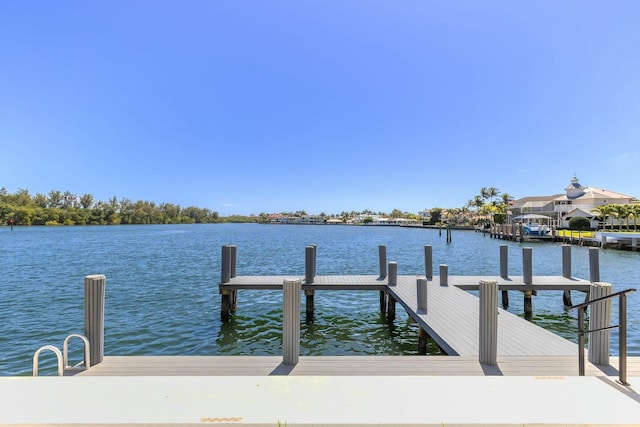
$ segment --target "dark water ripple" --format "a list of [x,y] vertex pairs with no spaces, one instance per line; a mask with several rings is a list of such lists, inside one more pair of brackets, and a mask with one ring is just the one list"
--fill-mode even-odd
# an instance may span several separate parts
[[[451,275],[499,275],[499,245],[508,244],[510,275],[522,275],[521,245],[483,237],[480,233],[454,231],[451,245],[435,230],[383,227],[232,225],[212,225],[65,227],[0,228],[0,375],[30,375],[33,352],[44,344],[60,346],[69,333],[83,333],[83,278],[90,274],[106,274],[105,351],[107,355],[281,355],[282,297],[281,291],[240,291],[238,310],[227,325],[219,322],[220,298],[217,287],[220,276],[220,247],[225,244],[238,245],[238,275],[304,275],[304,247],[317,244],[317,274],[378,274],[378,244],[387,245],[387,261],[397,261],[399,274],[424,274],[423,245],[433,244],[433,265],[447,264]],[[417,350],[417,329],[399,306],[395,323],[389,326],[379,314],[378,292],[325,292],[316,293],[314,322],[301,324],[301,355],[382,355],[415,354]],[[564,308],[560,293],[540,291],[534,299],[534,317],[530,320],[576,342],[577,313]],[[640,269],[640,253],[606,250],[600,252],[601,279],[613,283],[615,291],[637,286],[636,276]],[[526,243],[533,248],[533,274],[561,275],[561,245]],[[640,355],[640,297],[637,293],[629,295],[629,354]],[[572,247],[573,276],[589,277],[587,248]],[[56,374],[54,357],[44,353],[39,367],[43,374]],[[520,315],[523,311],[521,294],[511,293],[509,310]],[[80,344],[72,341],[71,360],[79,361],[83,355]],[[612,354],[617,354],[617,331],[612,332]],[[437,345],[430,341],[428,354],[438,354]],[[581,302],[582,294],[573,292],[574,303]],[[617,320],[617,304],[613,316]]]

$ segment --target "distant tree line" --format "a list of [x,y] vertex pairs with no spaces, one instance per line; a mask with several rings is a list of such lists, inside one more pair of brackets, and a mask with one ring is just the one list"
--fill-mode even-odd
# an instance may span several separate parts
[[8,224],[12,218],[15,225],[106,225],[129,224],[175,224],[212,223],[221,222],[218,213],[209,209],[190,206],[185,208],[169,203],[156,204],[152,202],[140,200],[135,202],[126,198],[118,200],[115,196],[107,201],[96,201],[93,195],[89,194],[78,196],[67,191],[61,192],[56,190],[50,191],[47,195],[40,193],[32,195],[25,189],[20,189],[11,195],[3,186],[0,190],[0,224]]

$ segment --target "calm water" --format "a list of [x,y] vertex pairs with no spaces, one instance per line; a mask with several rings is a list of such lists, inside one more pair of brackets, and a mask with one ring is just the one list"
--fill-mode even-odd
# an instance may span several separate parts
[[[449,264],[449,275],[499,275],[499,245],[509,244],[509,274],[521,276],[521,247],[533,246],[533,275],[562,275],[560,244],[508,243],[468,231],[454,231],[450,245],[436,230],[389,227],[320,226],[288,226],[245,224],[215,224],[209,225],[115,226],[101,227],[34,227],[0,228],[0,375],[31,375],[32,354],[41,346],[49,343],[60,347],[67,334],[83,332],[83,278],[90,274],[106,274],[105,355],[281,355],[281,317],[282,295],[280,291],[240,291],[238,309],[230,324],[221,324],[219,317],[220,298],[217,287],[220,276],[220,254],[222,244],[238,245],[237,275],[304,275],[304,250],[308,244],[317,244],[317,274],[378,274],[378,244],[387,245],[387,261],[398,261],[398,274],[424,274],[423,245],[433,244],[433,265]],[[313,325],[302,324],[301,354],[306,355],[377,355],[416,354],[418,333],[401,308],[393,327],[380,318],[378,292],[322,292],[316,294],[316,314]],[[534,299],[534,322],[576,342],[576,312],[564,309],[560,292],[540,292]],[[599,251],[601,280],[613,283],[615,291],[638,286],[636,278],[640,270],[640,253],[612,250]],[[640,293],[629,295],[629,354],[640,356]],[[588,248],[572,247],[572,272],[575,277],[588,278]],[[42,374],[55,374],[53,355],[45,352],[40,363]],[[522,314],[522,298],[515,291],[510,297],[510,312]],[[77,341],[71,345],[72,362],[81,361],[81,350]],[[612,332],[612,353],[617,354],[617,332]],[[581,301],[582,294],[574,292],[574,304]],[[617,304],[614,304],[614,323],[617,318]]]

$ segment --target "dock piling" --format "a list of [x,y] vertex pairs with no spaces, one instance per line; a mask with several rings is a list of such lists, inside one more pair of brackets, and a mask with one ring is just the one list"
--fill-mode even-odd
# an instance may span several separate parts
[[418,339],[418,354],[421,355],[426,355],[427,353],[427,349],[428,335],[426,331],[421,327],[423,326],[419,326]]
[[[533,276],[532,273],[532,247],[523,247],[523,281],[525,285],[531,285]],[[531,319],[533,312],[532,301],[532,297],[533,293],[532,290],[526,290],[523,292],[524,296],[524,302],[523,300],[525,318]]]
[[392,324],[395,319],[396,299],[390,294],[388,294],[387,297],[387,321]]
[[432,252],[433,253],[431,245],[425,245],[424,247],[425,269],[425,276],[428,280],[432,280],[433,278]]
[[[316,265],[316,245],[310,245],[305,248],[305,284],[314,284],[316,272],[315,273]],[[306,322],[310,322],[313,321],[314,313],[314,290],[305,290],[305,306]]]
[[229,282],[231,277],[232,277],[231,273],[232,263],[232,252],[231,245],[223,245],[222,248],[221,273],[221,282],[225,283]]
[[104,315],[105,299],[106,275],[90,275],[85,277],[84,282],[84,334],[89,342],[90,352],[90,362],[91,366],[95,366],[103,361],[104,353]]
[[448,265],[446,264],[441,264],[440,263],[439,268],[440,286],[448,286]]
[[314,274],[314,247],[310,245],[305,248],[305,284],[310,285],[308,284],[313,284],[315,275]]
[[[236,277],[237,253],[237,245],[229,245],[230,249],[229,248],[230,254],[230,277],[232,278]],[[230,311],[235,312],[237,308],[237,300],[238,290],[234,289],[231,294],[230,299]]]
[[[562,245],[562,273],[563,277],[567,278],[571,278],[572,273],[571,258],[571,245]],[[569,307],[573,305],[572,303],[571,292],[570,290],[563,290],[563,305]]]
[[398,262],[392,261],[388,263],[388,272],[389,270],[388,285],[391,286],[395,286],[397,283],[397,263]]
[[417,278],[416,282],[417,292],[417,309],[426,312],[427,310],[427,279]]
[[[231,278],[235,276],[235,267],[236,263],[235,256],[237,252],[235,246],[231,245],[222,245],[221,268],[221,283],[228,283]],[[235,310],[235,306],[237,302],[237,290],[220,290],[221,298],[221,320],[224,322],[228,320],[231,312]]]
[[590,278],[590,282],[600,282],[599,256],[599,249],[592,246],[589,250],[589,256]]
[[313,290],[305,290],[305,306],[306,322],[309,323],[313,322],[314,314],[314,308],[315,304],[314,301],[314,297],[315,291]]
[[[387,320],[392,323],[395,319],[396,301],[392,295],[387,294]],[[397,282],[397,262],[393,261],[388,263],[388,274],[389,272],[388,281],[388,286],[396,286]]]
[[523,256],[523,282],[528,285],[532,284],[532,247],[524,247],[522,252]]
[[299,359],[300,337],[300,305],[301,279],[291,280],[285,279],[283,282],[284,304],[283,315],[283,365],[294,365],[298,363]]
[[[379,277],[382,279],[386,278],[387,274],[386,248],[385,245],[379,245],[379,273],[380,273]],[[388,301],[387,300],[387,293],[383,290],[379,291],[380,295],[380,311],[382,315],[385,315]]]
[[229,260],[230,266],[229,265],[230,272],[230,277],[232,278],[236,277],[237,255],[237,246],[235,245],[229,245],[229,254],[230,262]]
[[[508,279],[508,245],[500,245],[500,277],[504,279]],[[508,308],[509,304],[508,290],[502,290],[502,305],[504,309]]]
[[387,294],[386,292],[381,290],[380,292],[379,290],[380,302],[380,312],[382,316],[386,315],[387,299]]
[[[593,303],[590,308],[589,325],[590,332],[589,336],[588,359],[591,363],[599,365],[609,365],[610,337],[611,329],[607,329],[611,324],[612,300],[608,299],[609,300]],[[602,282],[595,282],[591,284],[590,296],[591,300],[610,295],[612,292],[612,288],[611,284]]]
[[504,279],[508,279],[508,245],[500,245],[500,277]]
[[379,245],[379,260],[380,278],[386,278],[387,274],[387,270],[386,269],[387,265],[386,256],[386,246],[384,245]]
[[483,364],[492,365],[497,365],[497,344],[498,322],[498,310],[497,306],[498,298],[498,282],[493,280],[479,280],[479,301],[480,307],[479,330],[479,362]]

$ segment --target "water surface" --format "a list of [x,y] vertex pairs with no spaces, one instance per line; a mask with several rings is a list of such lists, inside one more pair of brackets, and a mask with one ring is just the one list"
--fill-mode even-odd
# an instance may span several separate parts
[[[423,246],[433,245],[433,265],[448,264],[450,275],[499,275],[499,245],[509,245],[509,274],[522,275],[522,246],[533,247],[533,275],[562,275],[561,245],[549,243],[516,243],[492,239],[479,233],[454,230],[452,243],[447,244],[438,230],[390,227],[229,224],[183,225],[40,227],[0,227],[0,375],[31,375],[32,354],[43,344],[61,345],[67,334],[83,332],[83,278],[93,273],[107,276],[105,323],[105,355],[281,355],[282,291],[240,291],[238,309],[229,324],[221,324],[219,292],[221,245],[238,245],[237,275],[304,275],[305,246],[317,244],[317,274],[378,274],[378,245],[387,245],[387,261],[397,261],[399,274],[424,274]],[[415,354],[417,350],[417,331],[399,306],[395,324],[389,325],[380,317],[378,292],[325,291],[316,293],[314,323],[302,325],[301,354],[306,355],[382,355]],[[560,292],[540,292],[534,299],[534,322],[576,342],[576,312],[565,309]],[[637,286],[635,276],[640,270],[640,253],[611,250],[600,251],[600,280],[612,283],[615,291]],[[640,297],[637,292],[629,295],[629,355],[640,355]],[[589,278],[587,248],[574,246],[572,250],[573,276]],[[509,311],[522,315],[521,293],[511,292]],[[43,374],[55,373],[53,357],[44,355],[40,367]],[[617,354],[617,332],[612,332],[612,354]],[[73,358],[81,359],[80,347],[72,345]],[[574,292],[574,304],[581,301],[582,294]],[[429,352],[437,353],[437,346],[431,345]],[[614,304],[614,321],[618,310]]]

